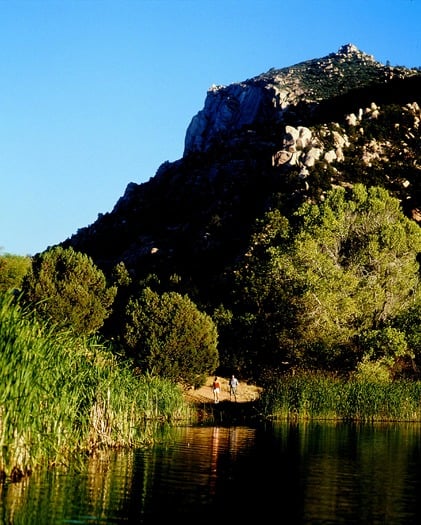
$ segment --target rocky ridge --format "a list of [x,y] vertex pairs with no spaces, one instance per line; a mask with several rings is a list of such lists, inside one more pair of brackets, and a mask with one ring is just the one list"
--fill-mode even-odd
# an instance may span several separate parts
[[194,116],[187,130],[184,157],[172,163],[164,162],[147,183],[129,183],[125,194],[118,200],[112,212],[102,215],[91,225],[81,229],[62,244],[86,253],[109,275],[115,265],[122,261],[131,274],[140,280],[154,273],[162,283],[171,281],[173,275],[180,275],[186,291],[207,300],[219,297],[217,280],[243,254],[256,220],[272,207],[277,207],[288,217],[303,201],[321,199],[327,190],[337,185],[348,186],[357,182],[383,186],[401,200],[406,213],[417,222],[421,216],[421,138],[420,134],[421,74],[420,70],[382,65],[349,43],[336,53],[281,69],[272,69],[251,79],[225,87],[213,85],[208,92],[203,109]]
[[288,110],[299,104],[313,105],[329,97],[340,95],[360,87],[362,82],[355,70],[364,69],[364,83],[386,81],[407,76],[408,70],[383,65],[375,61],[374,57],[361,52],[352,43],[341,47],[337,53],[333,53],[324,58],[312,60],[281,69],[272,69],[268,72],[246,81],[225,86],[212,86],[208,91],[204,107],[192,120],[187,130],[185,142],[185,155],[193,151],[206,151],[211,147],[213,140],[219,136],[268,120],[278,122],[286,119]]

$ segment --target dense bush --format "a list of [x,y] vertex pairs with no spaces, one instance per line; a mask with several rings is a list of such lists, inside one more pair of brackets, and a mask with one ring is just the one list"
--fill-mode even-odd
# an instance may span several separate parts
[[[250,365],[277,368],[284,362],[296,367],[338,370],[353,370],[368,352],[372,359],[385,359],[392,368],[395,360],[404,356],[415,357],[419,348],[410,348],[411,331],[404,321],[410,314],[413,322],[418,324],[417,307],[421,301],[418,254],[421,250],[421,231],[418,225],[404,216],[398,200],[390,196],[386,190],[374,187],[368,189],[358,184],[348,191],[343,188],[332,190],[320,204],[306,203],[296,212],[295,222],[289,221],[277,210],[271,210],[257,225],[244,259],[234,271],[235,301],[232,310],[235,321],[231,324],[237,331],[237,351],[247,352],[253,361]],[[375,349],[372,342],[368,344],[370,332],[372,337],[387,334]]]
[[142,372],[146,372],[183,383],[187,386],[199,386],[203,383],[207,375],[212,374],[218,365],[217,337],[217,329],[210,316],[198,310],[195,304],[187,297],[174,292],[165,293],[160,295],[147,287],[141,293],[139,298],[130,300],[126,309],[126,321],[122,341],[129,354]]
[[22,286],[23,298],[33,306],[44,321],[52,322],[59,327],[73,330],[77,334],[93,334],[103,325],[105,318],[109,315],[116,292],[116,288],[108,286],[103,272],[97,268],[90,258],[86,255],[75,251],[71,248],[56,247],[34,256],[30,271],[24,278]]

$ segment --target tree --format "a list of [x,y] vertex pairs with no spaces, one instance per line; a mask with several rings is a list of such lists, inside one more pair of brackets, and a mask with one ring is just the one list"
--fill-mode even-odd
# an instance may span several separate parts
[[296,316],[291,303],[288,308],[283,308],[288,299],[281,297],[288,292],[284,282],[280,286],[279,279],[268,278],[272,271],[272,257],[271,248],[276,245],[281,251],[287,250],[291,240],[291,228],[289,222],[276,208],[267,213],[263,219],[257,221],[254,233],[251,238],[250,244],[243,261],[233,272],[233,303],[229,319],[220,318],[219,310],[213,314],[218,323],[221,345],[221,359],[225,367],[239,370],[243,376],[257,378],[265,367],[270,367],[286,360],[285,348],[289,347],[287,343],[280,345],[278,339],[284,327],[291,326]]
[[412,354],[410,360],[406,355],[402,368],[402,375],[406,375],[415,378],[419,378],[421,371],[421,298],[418,296],[418,300],[414,299],[414,303],[395,318],[392,326],[405,334],[405,339],[407,342],[408,348]]
[[20,289],[24,277],[30,268],[31,264],[31,258],[27,256],[14,255],[6,253],[6,254],[0,256],[0,292],[6,291],[12,289]]
[[362,361],[358,365],[355,377],[362,379],[366,379],[387,381],[391,380],[396,372],[396,365],[401,358],[408,357],[413,360],[414,356],[408,349],[408,341],[403,332],[395,328],[388,326],[380,330],[369,330],[361,334],[360,343],[364,350]]
[[[268,364],[276,367],[281,360],[302,366],[345,367],[354,368],[363,357],[364,349],[358,342],[358,336],[366,330],[379,330],[392,323],[394,318],[409,309],[420,296],[418,254],[421,250],[421,229],[404,216],[398,200],[390,196],[386,190],[374,187],[368,189],[359,183],[350,191],[340,188],[332,190],[320,204],[305,203],[298,211],[295,218],[297,225],[280,243],[276,225],[282,222],[273,220],[273,213],[266,217],[265,228],[259,227],[250,249],[250,255],[239,271],[240,294],[245,296],[241,302],[249,305],[248,312],[256,317],[253,334],[262,337],[254,340],[255,348],[265,348],[266,355],[262,355]],[[267,242],[269,228],[273,242]],[[282,234],[286,229],[283,224],[279,230]]]
[[103,273],[86,254],[75,251],[71,248],[54,247],[34,257],[30,271],[24,279],[22,289],[24,299],[32,304],[40,317],[45,320],[53,322],[59,327],[71,329],[77,333],[86,335],[94,333],[102,326],[111,309],[116,292],[116,287],[108,287]]
[[331,191],[321,205],[304,205],[298,213],[303,219],[302,227],[294,242],[293,268],[289,276],[297,280],[302,288],[299,300],[304,304],[305,315],[302,319],[301,334],[329,343],[329,346],[347,344],[355,336],[368,329],[381,329],[401,312],[409,308],[419,293],[419,265],[416,258],[421,250],[421,230],[415,223],[404,216],[398,199],[391,197],[386,190],[374,187],[368,189],[359,183],[348,193],[342,188]]
[[160,295],[147,287],[141,291],[140,298],[131,298],[126,308],[126,322],[121,340],[135,364],[143,371],[182,383],[188,386],[200,386],[208,375],[214,372],[218,365],[218,352],[217,348],[218,336],[215,324],[207,314],[200,312],[187,295],[183,296],[175,292],[168,292]]

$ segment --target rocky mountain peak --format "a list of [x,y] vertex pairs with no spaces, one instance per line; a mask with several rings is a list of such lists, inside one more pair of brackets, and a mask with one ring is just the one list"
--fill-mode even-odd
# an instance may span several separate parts
[[339,56],[343,55],[347,57],[367,58],[367,56],[370,60],[375,61],[373,56],[372,55],[368,55],[358,49],[354,44],[350,43],[349,43],[340,47],[337,53]]
[[190,153],[208,151],[215,141],[227,134],[246,129],[252,129],[260,124],[262,120],[278,122],[284,119],[285,113],[302,103],[315,105],[328,98],[340,96],[351,90],[377,82],[381,83],[392,79],[396,74],[393,69],[375,61],[373,56],[363,53],[354,44],[345,44],[338,51],[320,59],[313,59],[280,69],[273,68],[268,71],[253,78],[226,86],[214,85],[208,90],[204,106],[193,118],[186,132],[184,156]]

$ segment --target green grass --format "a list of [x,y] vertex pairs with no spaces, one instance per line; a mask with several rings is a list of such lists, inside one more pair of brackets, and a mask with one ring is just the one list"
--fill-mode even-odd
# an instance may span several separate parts
[[282,419],[300,419],[358,421],[366,422],[385,421],[421,422],[421,383],[407,380],[384,382],[379,382],[356,378],[347,380],[326,374],[309,372],[292,375],[287,375],[273,380],[267,385],[260,398],[259,407],[261,413],[265,418]]
[[168,422],[189,417],[188,410],[179,387],[162,379],[146,376],[135,376],[128,365],[120,362],[108,349],[95,338],[82,338],[38,323],[31,312],[22,309],[12,295],[1,295],[0,303],[0,474],[9,475],[13,468],[24,474],[41,465],[65,465],[81,453],[93,453],[102,448],[144,446],[154,441],[154,434],[150,421]]

